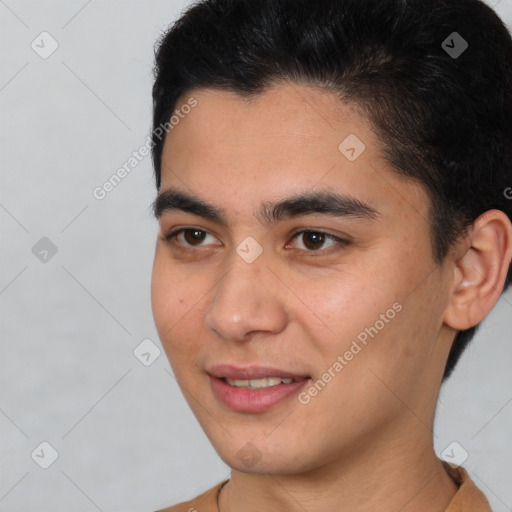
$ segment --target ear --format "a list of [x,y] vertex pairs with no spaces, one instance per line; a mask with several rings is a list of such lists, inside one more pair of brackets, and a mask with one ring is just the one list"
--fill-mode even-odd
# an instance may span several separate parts
[[512,225],[506,214],[499,210],[489,210],[476,219],[455,256],[455,263],[453,271],[453,285],[448,306],[445,311],[444,322],[451,327],[457,330],[466,330],[480,323],[492,309],[500,297],[512,258]]

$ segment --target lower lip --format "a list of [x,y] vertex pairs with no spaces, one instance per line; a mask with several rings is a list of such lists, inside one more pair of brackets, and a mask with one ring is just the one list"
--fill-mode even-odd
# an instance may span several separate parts
[[296,394],[308,383],[309,379],[306,379],[288,384],[281,384],[261,389],[252,389],[236,387],[230,385],[224,380],[210,375],[210,381],[213,392],[217,399],[232,410],[248,412],[262,412],[268,410],[278,403]]

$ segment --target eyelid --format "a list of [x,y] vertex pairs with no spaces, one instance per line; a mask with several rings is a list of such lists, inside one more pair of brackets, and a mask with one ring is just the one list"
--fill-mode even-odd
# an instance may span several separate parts
[[[332,246],[324,249],[312,250],[297,249],[298,251],[306,253],[313,256],[317,255],[322,256],[328,255],[333,252],[337,252],[343,249],[350,244],[350,239],[347,237],[342,238],[342,237],[329,232],[322,229],[308,228],[301,228],[291,233],[291,241],[298,237],[297,236],[302,234],[307,233],[323,234],[326,238],[331,240],[336,243]],[[285,246],[288,247],[289,243]]]
[[[351,243],[350,237],[345,236],[341,237],[323,229],[307,228],[303,227],[293,231],[290,235],[290,240],[294,240],[299,235],[306,233],[311,233],[323,234],[327,238],[336,242],[335,245],[324,249],[313,250],[297,249],[298,251],[312,255],[327,255],[333,252],[339,251],[343,249]],[[171,244],[177,236],[183,232],[190,230],[195,230],[200,231],[208,235],[215,236],[207,230],[203,228],[195,226],[186,226],[177,228],[164,235],[161,237],[166,243]],[[200,250],[204,245],[193,246],[176,243],[177,244],[173,244],[178,250],[189,251],[195,251]],[[284,247],[289,247],[289,243]]]
[[300,234],[307,232],[311,232],[316,233],[323,234],[338,240],[339,241],[345,241],[349,243],[350,239],[347,235],[336,234],[324,229],[318,228],[307,227],[303,227],[291,232],[290,237],[293,238]]
[[[207,235],[216,237],[206,229],[195,226],[186,226],[184,227],[176,228],[165,234],[161,238],[166,242],[171,243],[177,236],[183,232],[188,231],[194,230],[203,232]],[[179,244],[177,244],[178,247],[186,250],[188,249],[193,250],[196,248],[204,247],[202,246],[190,246]]]

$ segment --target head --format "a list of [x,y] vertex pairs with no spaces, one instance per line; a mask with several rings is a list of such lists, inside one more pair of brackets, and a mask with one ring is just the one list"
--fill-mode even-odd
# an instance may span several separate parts
[[[179,192],[154,202],[162,228],[156,249],[152,288],[153,309],[158,332],[184,394],[214,446],[232,467],[237,464],[231,447],[255,438],[270,469],[313,468],[317,458],[301,456],[300,444],[307,438],[314,454],[326,460],[335,455],[325,434],[330,425],[340,450],[357,450],[378,432],[392,439],[392,427],[418,428],[418,419],[410,410],[421,411],[423,428],[432,422],[439,385],[449,376],[479,325],[511,282],[512,232],[512,39],[498,16],[480,0],[324,0],[207,0],[192,6],[160,40],[157,48],[154,89],[153,154],[157,190]],[[287,412],[281,405],[257,415],[231,411],[214,399],[207,370],[216,363],[278,364],[321,383],[310,393],[306,387],[293,415],[272,435],[268,434]],[[165,241],[166,234],[188,226],[195,228]],[[313,425],[308,418],[324,418]]]

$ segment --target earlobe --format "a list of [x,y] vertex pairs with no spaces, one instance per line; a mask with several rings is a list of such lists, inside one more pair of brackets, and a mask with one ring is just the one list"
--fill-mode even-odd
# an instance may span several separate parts
[[512,225],[506,214],[498,210],[490,210],[480,216],[475,222],[466,237],[466,244],[467,250],[454,262],[453,281],[453,287],[444,319],[445,323],[456,330],[466,330],[480,323],[492,309],[501,295],[512,257]]

